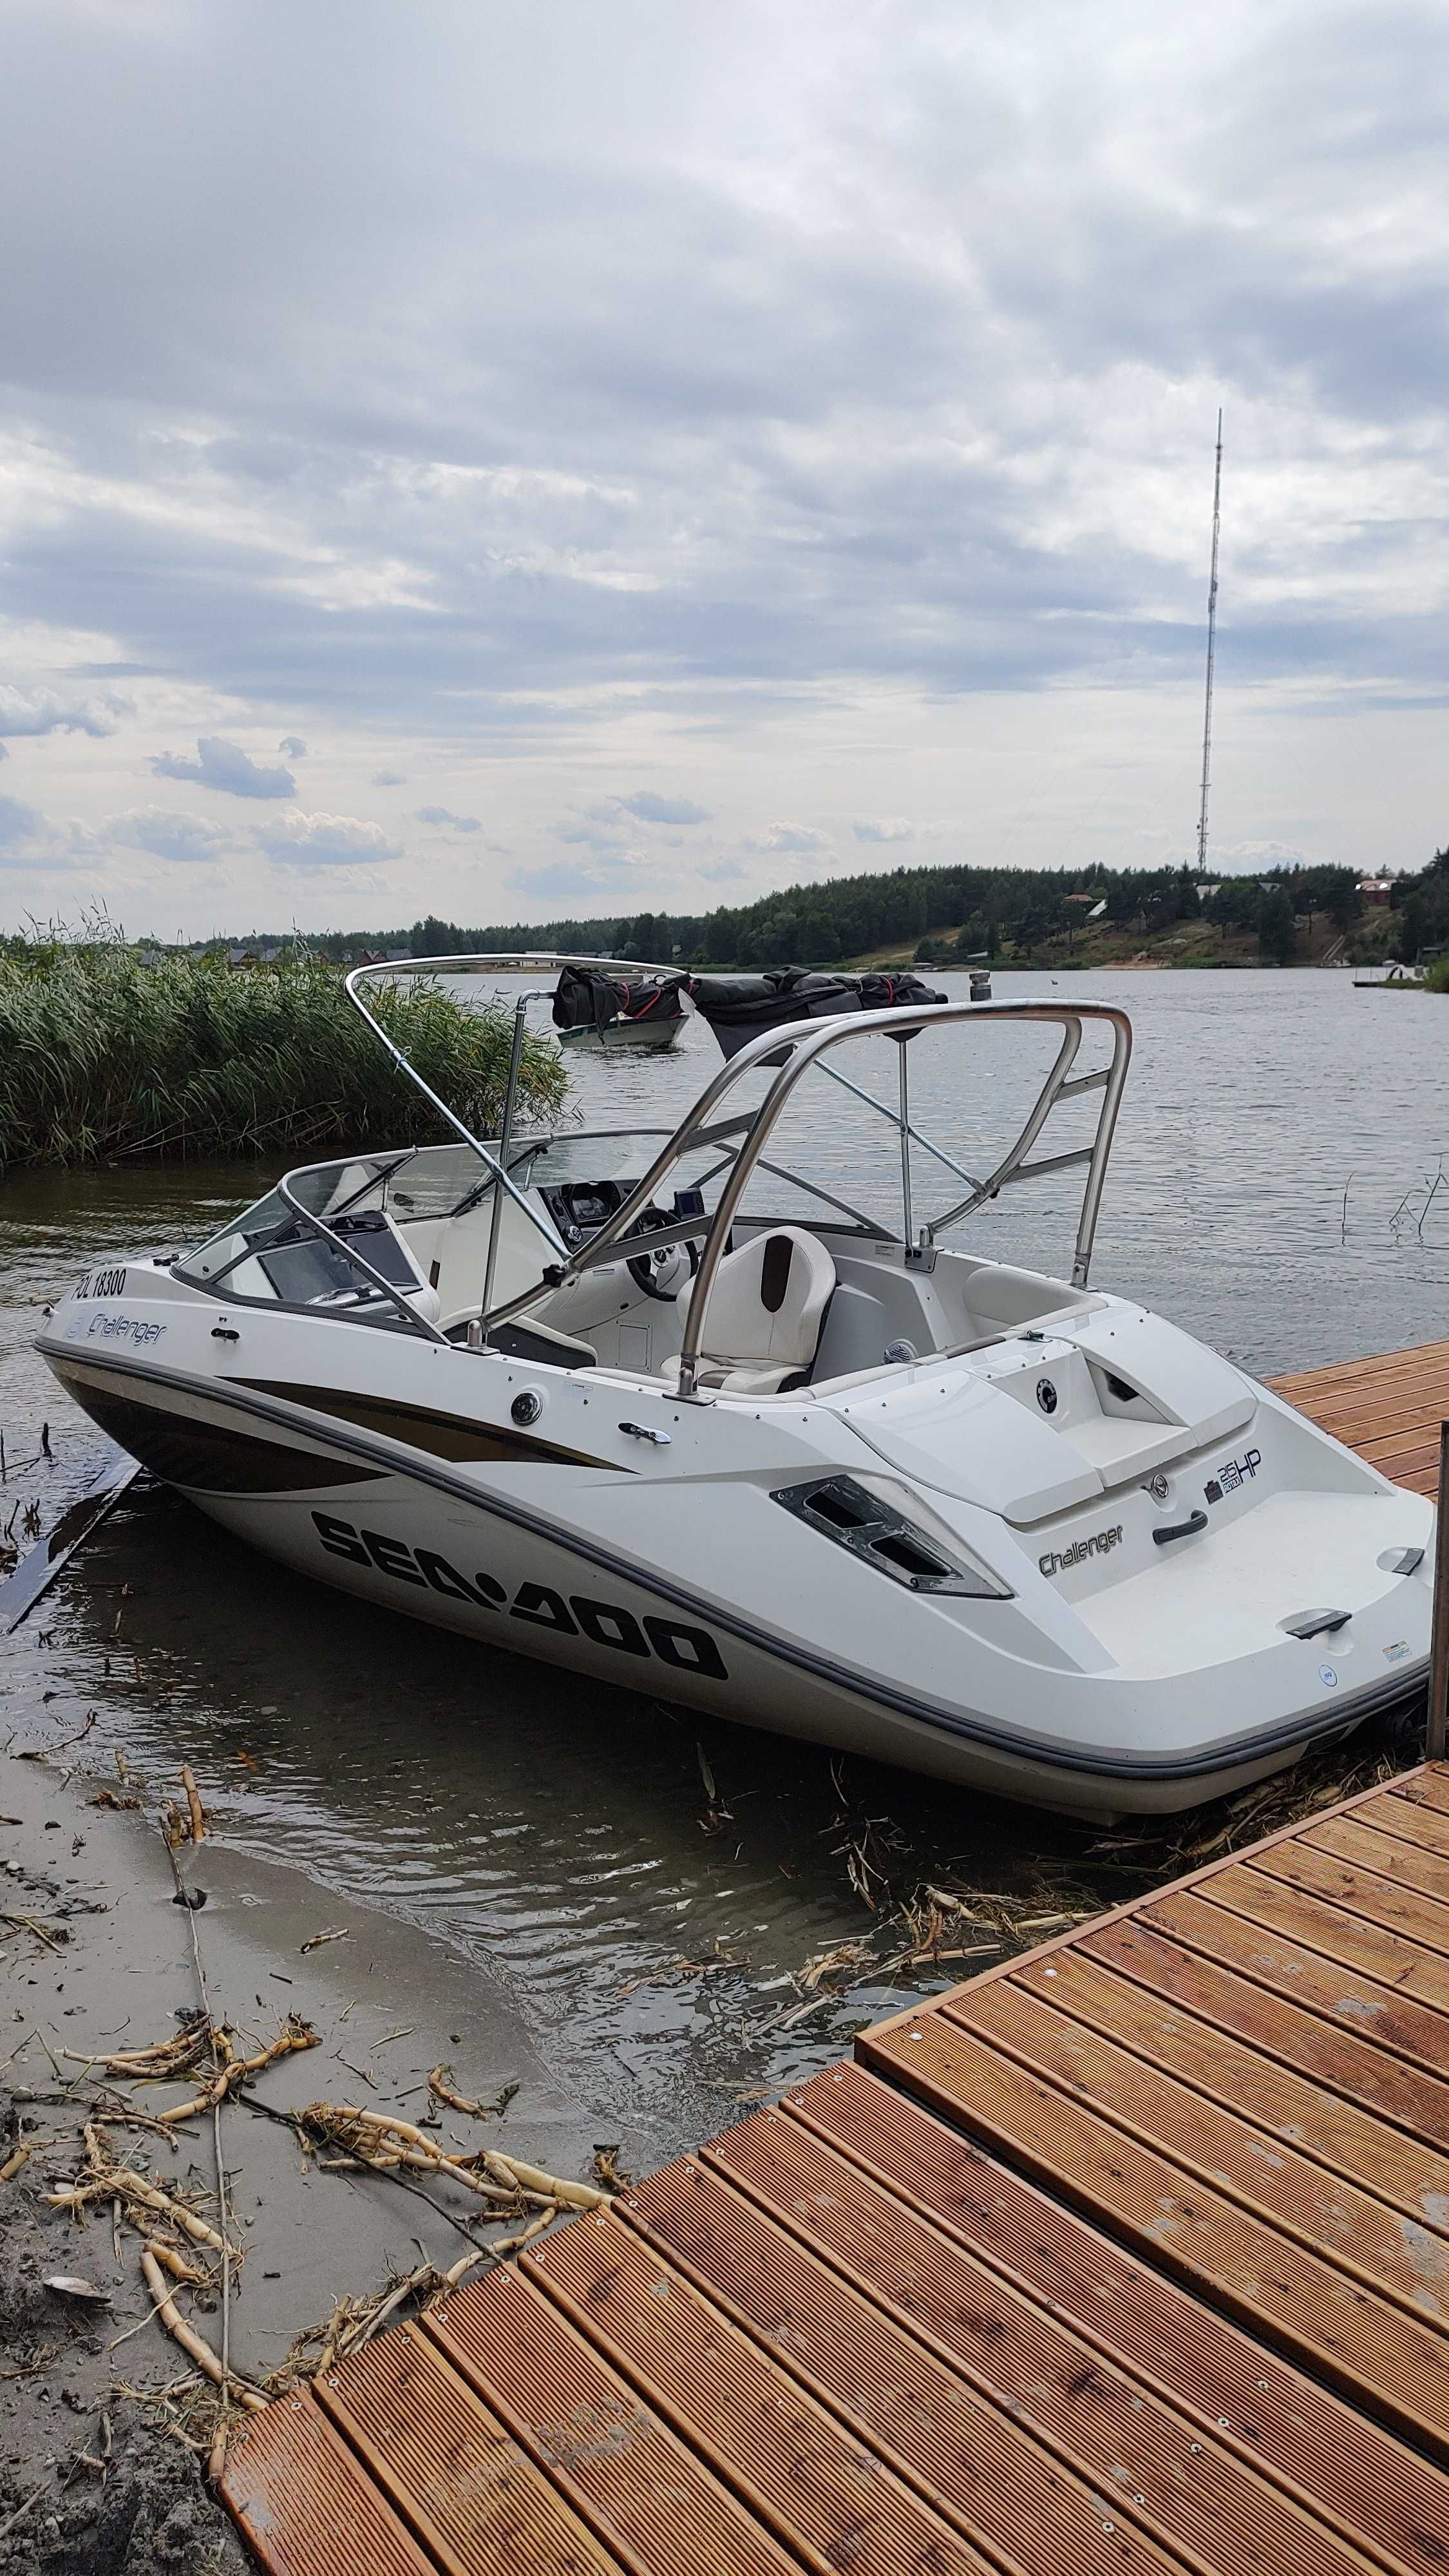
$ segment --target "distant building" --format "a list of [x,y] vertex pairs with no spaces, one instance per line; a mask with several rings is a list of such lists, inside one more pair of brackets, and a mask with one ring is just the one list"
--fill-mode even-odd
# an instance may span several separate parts
[[1385,904],[1390,901],[1393,888],[1393,879],[1378,877],[1359,881],[1356,890],[1363,901],[1369,904]]

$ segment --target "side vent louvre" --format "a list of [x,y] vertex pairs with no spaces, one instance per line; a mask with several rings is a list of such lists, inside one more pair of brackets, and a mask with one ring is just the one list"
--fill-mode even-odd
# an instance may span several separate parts
[[1011,1589],[978,1564],[964,1545],[958,1553],[936,1544],[902,1515],[847,1475],[810,1480],[775,1490],[771,1498],[822,1537],[842,1547],[872,1569],[913,1591],[979,1598],[1011,1598]]

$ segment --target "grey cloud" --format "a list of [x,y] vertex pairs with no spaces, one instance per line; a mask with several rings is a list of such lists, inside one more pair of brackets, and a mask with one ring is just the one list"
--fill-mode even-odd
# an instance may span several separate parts
[[606,856],[591,863],[557,862],[532,871],[515,872],[509,879],[510,890],[537,907],[556,902],[560,907],[592,900],[607,900],[628,893],[630,901],[636,899],[635,890],[628,885],[633,863],[624,857],[610,858]]
[[285,757],[295,759],[304,757],[308,751],[306,741],[295,735],[290,735],[282,738],[277,747],[279,753]]
[[150,766],[155,775],[193,782],[242,797],[267,799],[286,798],[296,794],[296,778],[285,768],[259,766],[241,747],[217,737],[199,737],[196,761],[168,753],[151,757]]
[[0,846],[8,847],[20,842],[33,839],[45,829],[45,819],[37,809],[7,795],[0,795]]
[[475,833],[481,828],[479,818],[456,814],[438,805],[416,810],[414,820],[436,827],[446,827],[460,833],[468,834]]
[[274,865],[299,870],[346,868],[396,861],[404,855],[399,845],[390,841],[378,825],[359,818],[318,813],[294,812],[278,819],[274,825],[256,827],[256,843]]
[[[0,219],[28,251],[0,271],[4,471],[19,496],[7,543],[7,614],[57,632],[51,669],[211,691],[191,721],[348,734],[366,777],[388,738],[431,775],[435,745],[515,761],[561,751],[585,816],[569,844],[623,864],[632,829],[703,819],[659,764],[666,729],[731,748],[773,717],[750,801],[793,811],[792,757],[823,715],[867,765],[876,708],[913,692],[927,760],[957,738],[942,708],[973,692],[1163,692],[1197,682],[1212,418],[1226,402],[1229,470],[1223,674],[1256,691],[1255,714],[1320,683],[1325,710],[1347,683],[1373,685],[1357,704],[1420,707],[1443,680],[1440,565],[1448,511],[1441,276],[1448,37],[1440,0],[1306,0],[1186,20],[1171,45],[1143,43],[1138,0],[999,12],[918,0],[904,13],[843,13],[801,0],[792,44],[760,0],[701,18],[688,43],[648,41],[649,15],[626,0],[626,43],[607,14],[561,0],[546,32],[536,12],[100,11],[63,0],[23,11],[7,44]],[[585,805],[607,777],[654,775],[664,783],[603,811]],[[160,773],[241,795],[292,792],[203,774],[200,759]],[[869,810],[914,790],[889,774],[841,789]],[[829,845],[766,838],[760,859]]]
[[674,825],[694,825],[708,821],[710,817],[706,809],[685,798],[673,798],[642,790],[616,800],[619,809],[643,822]]
[[65,700],[46,687],[28,691],[0,681],[0,736],[39,737],[62,731],[102,737],[115,733],[117,716],[124,703],[113,699],[81,702]]

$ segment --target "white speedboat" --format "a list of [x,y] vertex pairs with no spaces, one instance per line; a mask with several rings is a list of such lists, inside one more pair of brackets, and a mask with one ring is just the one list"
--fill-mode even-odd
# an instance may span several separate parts
[[[868,980],[782,975],[745,984],[690,987],[733,1051],[676,1131],[602,1132],[476,1137],[429,1091],[456,1143],[359,1155],[297,1170],[209,1241],[173,1259],[119,1253],[80,1280],[49,1318],[39,1345],[62,1385],[122,1446],[230,1529],[290,1566],[458,1633],[710,1712],[1058,1809],[1100,1814],[1177,1809],[1236,1788],[1425,1691],[1433,1513],[1228,1362],[1135,1300],[1088,1286],[1093,1236],[1131,1042],[1124,1012],[1074,1001],[952,1005],[907,978],[878,1010]],[[1072,1253],[1059,1276],[1013,1259],[1002,1230],[1035,1190],[1068,1218],[1081,1182]],[[989,1157],[974,1139],[1025,1045],[1054,1050],[1033,1106]],[[367,1008],[362,968],[348,990],[384,1046],[419,1081]]]

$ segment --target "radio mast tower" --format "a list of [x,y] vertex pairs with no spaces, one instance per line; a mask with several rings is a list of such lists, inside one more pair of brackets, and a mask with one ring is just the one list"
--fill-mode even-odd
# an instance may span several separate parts
[[1223,448],[1222,429],[1223,414],[1219,409],[1217,427],[1207,641],[1203,752],[1197,850],[1197,868],[1199,877],[1205,876],[1208,838],[1208,812],[1219,550],[1221,473]]

